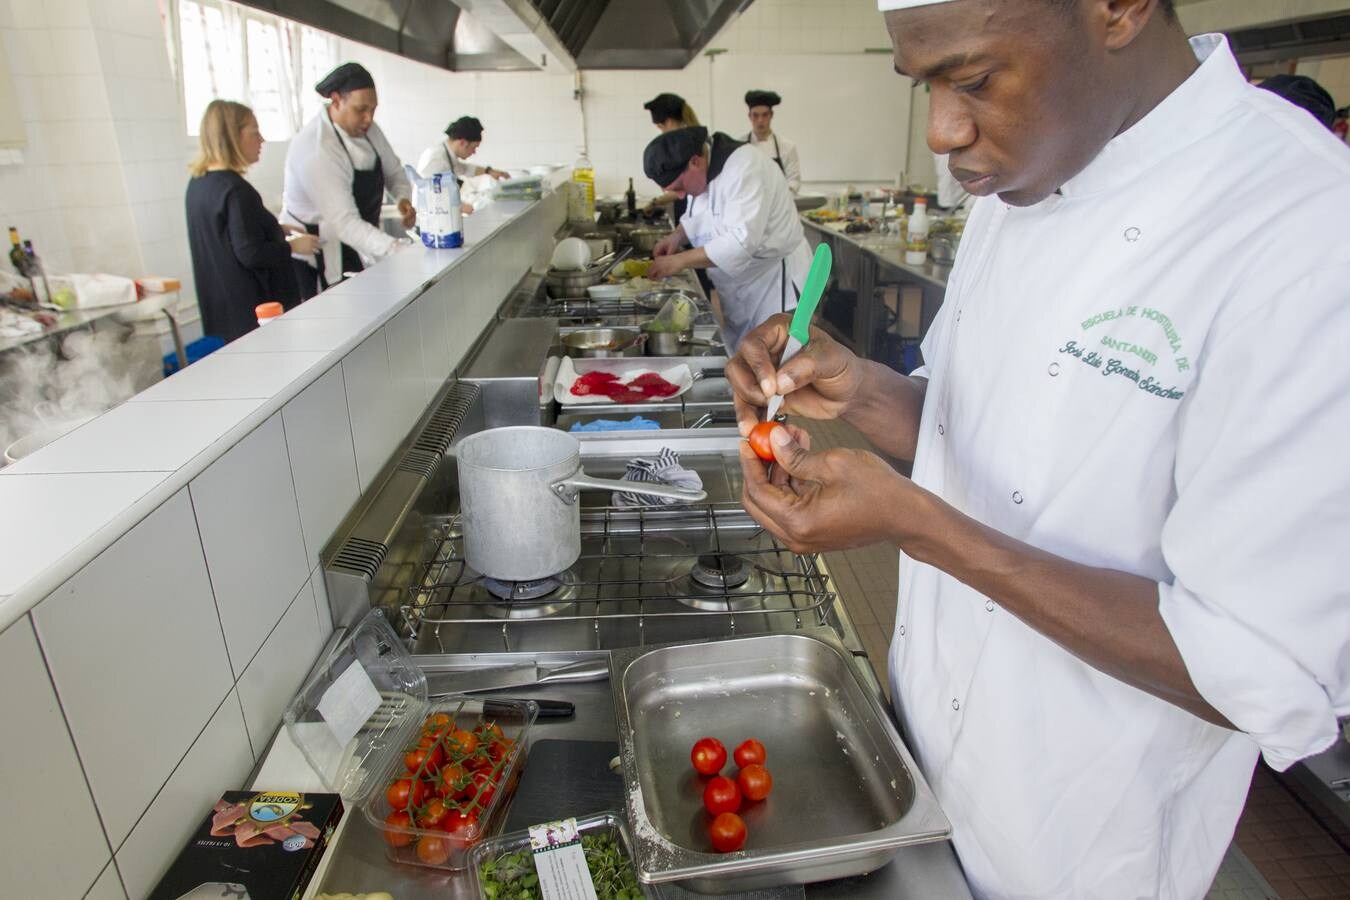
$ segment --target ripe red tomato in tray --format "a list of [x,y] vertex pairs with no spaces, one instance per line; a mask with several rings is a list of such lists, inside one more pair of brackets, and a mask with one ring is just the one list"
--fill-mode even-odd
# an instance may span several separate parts
[[741,768],[751,765],[765,765],[767,754],[764,744],[753,738],[744,741],[736,747],[733,753],[733,758],[737,766]]
[[418,858],[426,864],[436,866],[442,865],[448,861],[451,851],[451,842],[448,838],[432,835],[425,835],[419,839],[416,851]]
[[392,827],[383,832],[384,840],[392,847],[399,848],[408,846],[413,841],[414,835],[393,829],[412,827],[412,821],[408,813],[402,810],[396,810],[388,815],[385,820],[386,824]]
[[741,793],[748,801],[759,801],[764,799],[771,793],[773,781],[772,776],[767,768],[759,764],[752,764],[742,767],[737,775],[736,783]]
[[704,789],[703,796],[703,803],[706,810],[715,816],[722,813],[737,812],[741,806],[741,792],[736,782],[727,777],[719,775],[710,779]]
[[708,826],[708,832],[711,843],[717,852],[728,853],[741,849],[745,842],[747,834],[745,825],[741,817],[732,812],[726,812],[716,816]]
[[727,753],[725,746],[716,738],[704,737],[696,741],[691,750],[691,762],[695,770],[702,775],[716,775],[726,763]]

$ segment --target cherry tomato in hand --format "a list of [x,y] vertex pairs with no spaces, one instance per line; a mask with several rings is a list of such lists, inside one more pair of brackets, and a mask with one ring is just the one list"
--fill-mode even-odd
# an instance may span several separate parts
[[765,461],[774,461],[774,456],[770,439],[770,434],[777,428],[781,427],[781,423],[774,421],[764,421],[755,425],[747,439],[753,452],[761,459]]
[[416,850],[418,858],[426,864],[436,866],[443,865],[449,858],[451,850],[451,842],[443,837],[428,835],[420,838]]
[[762,743],[754,739],[748,739],[737,746],[733,752],[733,758],[737,766],[741,768],[751,765],[763,765],[766,761],[766,749]]
[[710,779],[705,787],[703,794],[703,801],[706,811],[715,816],[725,813],[737,812],[741,805],[741,792],[736,782],[727,777],[719,775]]
[[704,737],[696,741],[691,750],[691,762],[696,771],[703,775],[716,775],[726,763],[727,755],[725,746],[716,738]]
[[398,848],[405,847],[412,843],[414,835],[405,832],[391,829],[412,828],[412,821],[407,811],[397,810],[388,815],[385,820],[385,825],[392,827],[383,832],[384,839],[390,846]]
[[757,764],[750,764],[740,769],[736,781],[742,796],[751,801],[760,801],[767,797],[771,791],[773,782],[772,775],[764,766]]
[[715,817],[707,828],[711,842],[715,850],[722,853],[728,853],[741,849],[746,839],[746,827],[741,817],[734,813],[726,812]]

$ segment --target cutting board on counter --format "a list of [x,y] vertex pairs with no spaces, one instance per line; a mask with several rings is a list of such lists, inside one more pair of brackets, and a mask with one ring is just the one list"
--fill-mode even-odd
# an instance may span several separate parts
[[624,785],[622,776],[610,770],[609,763],[619,752],[617,743],[610,741],[576,741],[544,739],[531,743],[525,768],[509,807],[503,833],[509,833],[529,826],[572,816],[579,817],[607,810],[622,813],[624,806]]

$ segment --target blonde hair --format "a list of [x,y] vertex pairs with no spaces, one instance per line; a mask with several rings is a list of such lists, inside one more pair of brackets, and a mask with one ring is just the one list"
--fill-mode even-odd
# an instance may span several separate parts
[[682,108],[682,113],[681,117],[683,122],[683,127],[694,127],[700,124],[696,115],[690,105],[686,101]]
[[189,169],[192,176],[200,177],[213,167],[222,167],[241,174],[249,165],[244,155],[240,142],[242,131],[249,121],[257,119],[250,107],[237,102],[217,99],[208,104],[203,114],[199,131],[200,152],[190,164]]

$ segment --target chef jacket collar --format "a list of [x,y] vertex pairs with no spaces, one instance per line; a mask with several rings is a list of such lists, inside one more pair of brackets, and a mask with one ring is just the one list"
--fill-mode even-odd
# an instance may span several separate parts
[[1238,68],[1225,36],[1221,34],[1206,34],[1190,38],[1191,47],[1201,64],[1187,79],[1137,123],[1108,142],[1088,166],[1061,186],[1059,194],[1067,198],[1089,196],[1131,183],[1177,151],[1195,142],[1218,127],[1226,111],[1241,101],[1244,92],[1251,89]]

